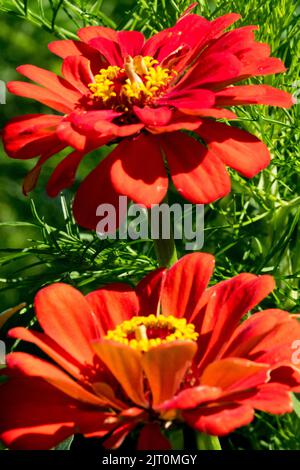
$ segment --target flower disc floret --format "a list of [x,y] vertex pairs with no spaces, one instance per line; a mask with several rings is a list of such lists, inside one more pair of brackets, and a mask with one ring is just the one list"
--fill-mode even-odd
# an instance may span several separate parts
[[154,347],[156,347],[162,344],[179,340],[180,341],[197,341],[198,335],[193,324],[187,322],[185,318],[176,318],[172,315],[168,316],[158,315],[160,316],[151,315],[147,316],[137,316],[123,322],[114,329],[107,332],[106,339],[113,340],[130,346],[130,347],[139,351],[145,352]]
[[98,101],[100,106],[113,108],[119,110],[128,111],[132,105],[146,105],[152,102],[161,96],[170,82],[176,75],[176,71],[160,65],[158,65],[158,61],[149,56],[137,56],[133,58],[129,56],[125,59],[124,68],[117,66],[111,66],[101,69],[98,74],[94,76],[94,82],[89,84],[89,87],[94,99]]

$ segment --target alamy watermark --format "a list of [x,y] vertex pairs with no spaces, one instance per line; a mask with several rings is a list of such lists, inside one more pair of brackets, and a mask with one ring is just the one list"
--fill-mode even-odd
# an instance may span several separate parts
[[292,94],[294,101],[295,104],[299,104],[300,102],[299,98],[300,96],[300,80],[297,80],[292,83],[292,86],[295,90]]
[[2,80],[0,80],[0,104],[6,104],[6,85],[4,81]]
[[173,233],[174,239],[182,240],[185,244],[185,249],[189,251],[196,250],[200,250],[204,244],[204,205],[200,204],[195,205],[175,203],[171,205],[165,203],[152,205],[150,209],[142,204],[134,204],[128,205],[128,198],[125,196],[119,196],[118,208],[111,204],[102,204],[97,207],[96,215],[101,218],[98,223],[96,229],[97,236],[101,239],[129,239],[133,240],[142,239],[170,239]]
[[0,365],[5,365],[6,363],[6,346],[4,341],[0,340]]
[[300,363],[300,339],[299,339],[297,340],[296,340],[292,343],[291,348],[296,351],[294,351],[291,358],[291,362],[295,365],[299,365]]

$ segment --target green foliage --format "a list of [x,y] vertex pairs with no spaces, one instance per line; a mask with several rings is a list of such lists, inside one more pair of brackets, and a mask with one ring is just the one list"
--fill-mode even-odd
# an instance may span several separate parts
[[8,290],[18,290],[18,301],[26,302],[27,307],[7,322],[2,334],[13,324],[27,324],[34,321],[32,306],[32,301],[35,294],[41,287],[56,282],[66,282],[78,288],[84,292],[88,292],[104,284],[112,282],[125,282],[135,284],[144,275],[157,267],[157,263],[151,256],[153,249],[153,243],[144,244],[140,248],[141,242],[129,242],[125,240],[100,240],[94,232],[80,232],[74,221],[65,197],[61,194],[61,211],[62,229],[49,225],[37,212],[34,202],[31,199],[32,222],[5,222],[0,225],[12,230],[27,227],[34,229],[36,237],[30,241],[29,246],[23,249],[17,248],[9,248],[1,249],[0,267],[2,275],[0,279],[0,291],[2,295]]
[[[266,302],[266,306],[275,306],[296,312],[300,310],[299,288],[300,268],[300,198],[299,194],[300,168],[300,112],[299,105],[287,110],[263,106],[249,106],[238,110],[238,124],[264,140],[272,152],[272,163],[263,173],[252,180],[247,180],[232,172],[232,193],[222,200],[206,207],[205,218],[205,242],[203,250],[213,253],[217,259],[213,283],[241,272],[265,273],[274,274],[278,288]],[[125,281],[134,284],[156,266],[152,242],[133,242],[113,240],[101,241],[92,233],[79,230],[72,218],[69,207],[73,190],[59,200],[48,199],[43,189],[56,163],[56,158],[46,166],[32,200],[24,198],[21,192],[22,179],[34,163],[9,160],[0,150],[0,311],[24,301],[28,307],[8,321],[3,333],[16,324],[28,325],[34,320],[32,308],[33,296],[43,285],[58,281],[68,282],[86,292],[110,282]],[[99,24],[119,29],[137,29],[149,36],[159,30],[171,26],[191,2],[184,0],[100,0],[96,1],[64,0],[0,0],[0,24],[1,80],[16,79],[15,67],[22,63],[32,63],[59,72],[60,61],[47,51],[47,43],[56,38],[75,38],[76,29],[83,26]],[[259,24],[258,39],[270,44],[273,55],[282,59],[288,68],[287,73],[248,81],[252,83],[266,83],[298,94],[300,86],[299,43],[300,9],[295,0],[199,0],[196,12],[210,19],[232,11],[240,13],[242,18],[239,24]],[[300,449],[300,420],[296,413],[280,418],[259,414],[254,423],[222,441],[223,447],[239,449]],[[16,115],[44,110],[43,105],[14,96],[7,96],[7,106],[1,106],[1,124]],[[83,162],[77,177],[77,183],[96,165],[96,160],[104,156],[100,150]],[[184,254],[184,247],[178,242],[179,257]],[[179,196],[174,193],[169,197],[175,201]]]
[[61,450],[65,451],[66,450],[70,450],[71,445],[74,438],[74,436],[71,436],[64,441],[59,444],[54,450]]

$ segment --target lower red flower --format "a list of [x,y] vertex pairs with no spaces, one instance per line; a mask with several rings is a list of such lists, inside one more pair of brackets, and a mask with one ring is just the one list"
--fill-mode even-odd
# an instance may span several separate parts
[[163,430],[172,423],[184,422],[201,432],[222,436],[252,421],[255,409],[277,414],[293,411],[290,391],[300,389],[300,371],[292,364],[293,342],[300,339],[300,326],[296,318],[285,311],[273,309],[256,313],[241,323],[242,317],[272,291],[274,284],[273,277],[242,274],[206,289],[214,264],[211,254],[199,254],[186,255],[169,270],[159,269],[142,280],[135,290],[124,284],[113,284],[84,296],[70,285],[54,284],[41,290],[35,298],[36,315],[44,333],[17,328],[10,331],[10,336],[30,342],[39,347],[52,361],[47,361],[23,352],[15,352],[7,355],[7,367],[3,373],[9,377],[0,388],[0,437],[7,446],[14,449],[48,449],[75,433],[104,438],[106,447],[117,448],[135,427],[141,428],[138,448],[165,449],[170,447]]

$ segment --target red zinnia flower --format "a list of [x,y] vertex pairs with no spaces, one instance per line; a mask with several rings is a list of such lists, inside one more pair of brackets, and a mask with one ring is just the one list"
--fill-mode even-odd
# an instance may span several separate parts
[[245,273],[206,289],[214,264],[212,255],[199,253],[185,256],[169,270],[157,269],[140,282],[135,291],[125,284],[114,284],[84,296],[70,285],[54,284],[41,290],[35,300],[36,316],[45,333],[16,328],[10,331],[10,336],[33,343],[52,359],[52,363],[22,352],[8,354],[5,372],[9,379],[0,387],[0,406],[1,410],[0,437],[9,447],[17,449],[39,449],[50,448],[74,433],[82,433],[88,436],[106,437],[106,447],[117,447],[134,427],[141,426],[138,448],[157,449],[168,448],[168,440],[158,431],[170,425],[170,421],[184,422],[199,431],[214,435],[224,435],[253,420],[254,409],[276,414],[292,411],[290,391],[299,389],[300,370],[292,365],[293,343],[300,338],[300,324],[288,312],[274,309],[256,313],[240,324],[240,319],[275,287],[271,276],[257,276]]
[[[220,118],[235,118],[233,112],[223,108],[236,105],[261,104],[290,107],[293,100],[288,93],[266,85],[231,85],[251,77],[283,72],[287,70],[279,59],[270,57],[270,46],[254,41],[254,26],[243,27],[227,32],[223,31],[241,17],[237,14],[229,14],[211,21],[194,14],[184,14],[173,27],[160,32],[145,42],[144,35],[136,31],[118,31],[98,26],[80,29],[78,33],[80,41],[66,40],[56,41],[50,44],[50,50],[63,58],[62,77],[33,65],[22,65],[17,71],[42,86],[16,81],[8,83],[8,90],[17,95],[35,99],[61,113],[49,115],[43,114],[28,115],[15,118],[4,128],[4,145],[9,157],[26,159],[39,156],[38,163],[26,178],[24,185],[25,194],[33,188],[45,161],[65,147],[71,147],[75,150],[57,166],[47,185],[48,194],[53,197],[61,190],[71,185],[82,156],[97,148],[110,143],[118,144],[109,156],[94,169],[81,185],[75,198],[74,211],[78,223],[88,228],[96,227],[96,208],[101,203],[117,204],[117,194],[126,195],[134,201],[149,206],[160,202],[166,194],[168,183],[165,161],[175,187],[184,197],[194,203],[209,203],[227,194],[230,190],[230,179],[226,169],[226,164],[250,179],[268,165],[270,160],[268,149],[259,139],[245,131],[216,121]],[[194,137],[181,131],[185,129],[194,132]]]

